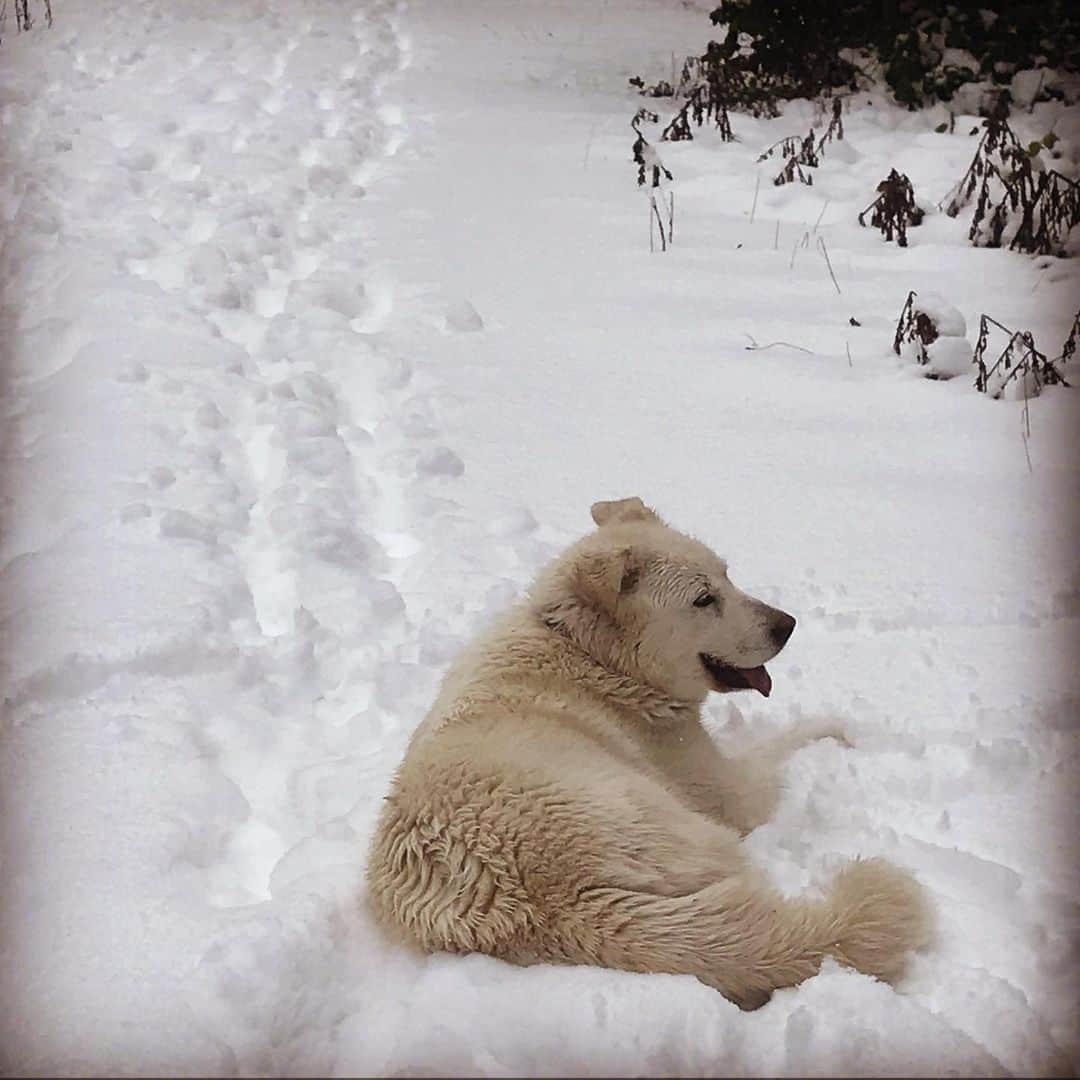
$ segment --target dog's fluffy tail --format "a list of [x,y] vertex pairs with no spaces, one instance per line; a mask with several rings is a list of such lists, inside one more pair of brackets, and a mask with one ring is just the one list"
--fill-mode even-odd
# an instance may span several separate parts
[[840,872],[832,884],[827,903],[827,930],[832,939],[827,950],[844,964],[887,981],[896,979],[902,974],[907,952],[926,944],[930,936],[931,922],[930,910],[920,886],[908,873],[881,859],[856,860]]

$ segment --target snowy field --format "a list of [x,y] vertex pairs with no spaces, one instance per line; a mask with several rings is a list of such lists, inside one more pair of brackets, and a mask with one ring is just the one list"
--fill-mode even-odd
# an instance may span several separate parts
[[[930,382],[889,350],[907,291],[936,292],[962,313],[971,345],[983,311],[1059,353],[1080,296],[1077,262],[969,247],[966,218],[931,213],[902,250],[854,221],[894,165],[931,209],[968,167],[975,116],[938,135],[944,111],[908,114],[873,93],[854,98],[811,186],[770,184],[780,164],[757,153],[815,118],[805,101],[772,122],[732,115],[737,142],[655,143],[676,178],[676,245],[650,256],[646,200],[635,186],[628,75],[657,79],[709,39],[708,5],[655,0],[414,0],[409,4],[326,0],[54,0],[55,28],[5,38],[0,49],[0,463],[3,726],[0,747],[0,1070],[11,1075],[1076,1075],[1080,918],[1075,787],[1080,706],[1079,390],[1052,388],[1025,406],[976,394],[969,378]],[[637,494],[728,557],[737,584],[799,616],[799,630],[773,666],[774,695],[715,699],[707,708],[718,739],[733,745],[819,714],[843,719],[854,747],[823,741],[796,754],[777,818],[748,837],[748,849],[785,892],[810,889],[850,854],[884,855],[918,874],[939,913],[936,939],[895,989],[835,966],[747,1014],[691,978],[507,965],[484,957],[413,956],[381,938],[362,905],[365,850],[386,785],[452,654],[559,549],[587,529],[591,501]],[[1047,102],[1015,118],[1023,142],[1056,131],[1072,176],[1080,153],[1076,110]]]

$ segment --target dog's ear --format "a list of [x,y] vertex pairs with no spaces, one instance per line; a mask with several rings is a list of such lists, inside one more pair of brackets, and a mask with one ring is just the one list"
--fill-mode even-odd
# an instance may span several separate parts
[[619,598],[634,590],[641,575],[641,562],[636,552],[630,546],[614,550],[583,553],[577,560],[574,567],[575,584],[579,592],[606,611],[612,612]]
[[598,527],[610,522],[642,520],[661,522],[660,517],[637,496],[623,499],[610,501],[598,501],[591,506],[591,517]]

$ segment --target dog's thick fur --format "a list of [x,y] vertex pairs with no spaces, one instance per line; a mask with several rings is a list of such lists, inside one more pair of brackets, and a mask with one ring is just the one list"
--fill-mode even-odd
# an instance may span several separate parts
[[738,760],[725,759],[702,727],[699,708],[708,692],[753,687],[767,694],[771,685],[762,665],[780,650],[795,620],[735,589],[714,552],[672,529],[637,498],[593,505],[596,529],[544,570],[528,598],[454,664],[428,717],[415,734],[380,816],[367,871],[369,902],[382,922],[426,950],[478,951],[516,963],[594,964],[635,972],[691,973],[746,1009],[761,1005],[775,988],[794,985],[817,972],[824,955],[886,980],[899,975],[907,952],[925,941],[929,917],[920,889],[906,873],[881,860],[857,861],[842,869],[823,899],[785,899],[750,870],[738,838],[767,818],[777,798],[777,768],[787,752],[827,731],[791,735]]

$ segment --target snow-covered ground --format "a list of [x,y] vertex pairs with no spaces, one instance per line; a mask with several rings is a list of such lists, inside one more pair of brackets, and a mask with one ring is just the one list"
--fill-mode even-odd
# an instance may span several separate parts
[[[1080,567],[1072,509],[1080,488],[1078,391],[1052,388],[1025,407],[975,394],[969,379],[929,382],[889,350],[907,291],[934,292],[962,313],[971,345],[983,311],[1058,353],[1080,294],[1076,263],[968,247],[966,221],[932,213],[901,250],[853,220],[893,165],[909,175],[925,207],[943,197],[971,160],[973,117],[938,135],[940,113],[907,114],[872,94],[851,101],[844,142],[829,144],[813,185],[771,186],[780,161],[754,162],[761,149],[812,122],[813,106],[795,102],[774,122],[733,115],[737,142],[654,143],[676,177],[675,247],[649,255],[647,205],[633,182],[630,74],[659,78],[708,39],[707,5],[645,0],[416,0],[412,2],[64,0],[52,31],[6,36],[0,51],[1,666],[5,705],[0,752],[0,1069],[9,1074],[1066,1074],[1080,1067],[1075,972],[1080,956],[1075,776],[1080,695]],[[390,776],[452,653],[559,548],[586,529],[591,501],[635,494],[728,556],[736,582],[800,617],[768,700],[733,697],[708,706],[718,739],[734,743],[826,712],[846,721],[855,747],[821,742],[794,757],[780,811],[747,845],[783,889],[802,892],[849,854],[884,855],[915,870],[939,910],[938,937],[895,990],[836,966],[747,1015],[691,978],[506,965],[484,957],[415,956],[380,938],[361,902],[365,846]],[[1024,142],[1054,130],[1077,151],[1076,113],[1050,102],[1016,118]]]

